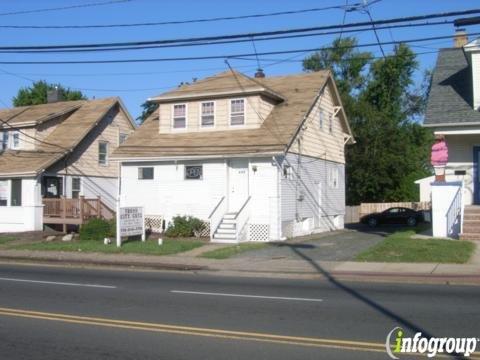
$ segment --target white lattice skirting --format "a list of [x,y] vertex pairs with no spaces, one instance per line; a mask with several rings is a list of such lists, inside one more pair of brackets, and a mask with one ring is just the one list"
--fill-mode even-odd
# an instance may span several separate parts
[[159,215],[145,215],[145,228],[150,230],[155,233],[160,233],[164,230],[162,228],[163,216]]
[[249,224],[249,234],[248,238],[250,241],[254,241],[265,242],[269,241],[269,228],[270,228],[268,224]]

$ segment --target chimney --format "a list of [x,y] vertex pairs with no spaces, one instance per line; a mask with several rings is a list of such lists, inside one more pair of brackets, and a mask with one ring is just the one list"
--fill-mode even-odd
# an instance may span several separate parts
[[56,85],[55,88],[51,90],[47,90],[47,103],[53,103],[58,102],[63,100],[63,95],[61,89],[59,89]]
[[265,73],[264,75],[263,69],[259,68],[258,67],[257,71],[254,76],[256,78],[265,78]]
[[465,29],[461,28],[457,28],[454,37],[454,47],[457,48],[461,48],[464,46],[468,43],[468,37],[466,32]]

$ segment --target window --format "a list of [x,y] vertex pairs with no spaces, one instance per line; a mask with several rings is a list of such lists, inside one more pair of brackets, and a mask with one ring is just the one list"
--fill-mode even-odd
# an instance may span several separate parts
[[320,110],[319,113],[319,125],[320,129],[323,129],[324,118],[324,114],[323,110]]
[[20,146],[20,133],[16,131],[17,132],[13,132],[12,139],[12,143],[11,145],[12,149],[18,149]]
[[333,120],[334,116],[335,115],[331,114],[329,116],[329,133],[332,133],[333,129]]
[[214,125],[214,118],[215,104],[212,100],[212,102],[205,102],[201,103],[201,126],[204,127],[213,127]]
[[0,206],[7,206],[8,198],[8,180],[0,180]]
[[107,165],[108,159],[108,143],[106,142],[99,142],[98,155],[98,163],[101,165]]
[[0,150],[6,150],[8,147],[9,134],[8,131],[4,131],[0,134],[1,136],[1,148]]
[[11,182],[11,206],[21,206],[22,204],[22,180],[20,179],[12,179]]
[[203,178],[203,167],[200,165],[197,165],[193,166],[185,166],[185,179],[188,180],[202,180]]
[[329,174],[328,178],[329,188],[334,189],[338,189],[339,187],[339,175],[338,168],[334,167],[329,169]]
[[79,198],[81,190],[81,178],[77,177],[73,177],[75,178],[72,178],[72,198],[76,199]]
[[231,100],[230,107],[230,124],[233,125],[243,125],[245,122],[245,107],[244,100],[242,99],[234,99],[236,100]]
[[128,138],[128,134],[122,133],[120,133],[119,136],[119,144],[123,144],[126,140]]
[[173,128],[176,129],[182,129],[186,128],[186,104],[175,104],[177,105],[173,105]]
[[142,168],[138,168],[138,179],[143,180],[149,180],[154,179],[154,168],[152,167],[140,167]]

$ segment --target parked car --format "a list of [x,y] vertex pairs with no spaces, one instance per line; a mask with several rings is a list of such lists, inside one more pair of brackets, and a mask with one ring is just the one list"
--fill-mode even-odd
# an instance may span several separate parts
[[362,217],[360,221],[365,224],[367,224],[371,227],[375,227],[381,224],[405,224],[409,226],[414,226],[418,223],[424,221],[423,217],[423,213],[409,208],[399,207],[393,207],[379,213],[373,213]]

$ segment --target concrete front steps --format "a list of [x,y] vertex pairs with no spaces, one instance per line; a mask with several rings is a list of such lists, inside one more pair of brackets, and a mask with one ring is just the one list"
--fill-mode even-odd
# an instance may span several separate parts
[[480,241],[480,206],[465,206],[464,212],[463,227],[463,231],[460,235],[460,239],[463,240],[476,241]]
[[226,213],[223,217],[221,222],[213,236],[213,241],[220,243],[237,243],[236,234],[236,219],[237,213]]

